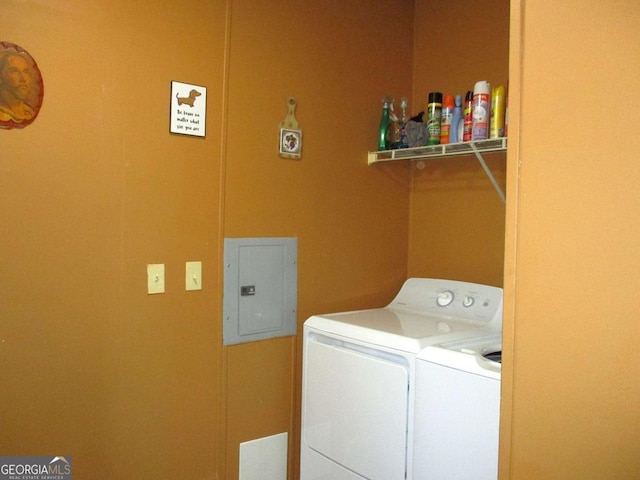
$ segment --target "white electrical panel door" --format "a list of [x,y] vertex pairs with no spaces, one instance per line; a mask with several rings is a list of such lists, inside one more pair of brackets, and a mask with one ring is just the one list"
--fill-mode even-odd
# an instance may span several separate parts
[[[378,352],[382,356],[376,356],[376,351],[349,344],[331,345],[310,338],[306,341],[305,350],[303,389],[303,440],[305,447],[312,449],[337,467],[371,480],[405,480],[407,456],[408,401],[409,371],[404,359]],[[303,472],[303,478],[315,478],[313,472]]]
[[243,335],[278,330],[282,328],[287,313],[284,309],[286,284],[285,266],[286,260],[286,246],[274,244],[257,246],[253,245],[239,247],[239,287],[240,291],[239,306],[239,334]]
[[296,334],[297,328],[297,238],[227,238],[225,242],[225,262],[223,320],[223,336],[225,345]]

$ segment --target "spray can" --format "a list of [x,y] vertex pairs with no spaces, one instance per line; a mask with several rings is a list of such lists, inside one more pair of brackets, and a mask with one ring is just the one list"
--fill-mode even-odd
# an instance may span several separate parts
[[454,98],[450,95],[444,95],[444,100],[442,106],[441,117],[440,140],[440,144],[450,144],[450,139],[453,116],[454,108]]
[[465,142],[472,140],[473,112],[473,91],[467,91],[463,110],[463,135],[462,140]]
[[442,93],[438,92],[431,92],[428,96],[427,126],[428,134],[428,138],[427,145],[438,145],[440,142],[440,128],[441,120],[442,98]]
[[484,81],[479,81],[474,85],[473,104],[473,115],[472,136],[472,140],[480,140],[487,139],[489,134],[490,110],[490,86],[488,82]]
[[500,86],[492,89],[491,106],[491,110],[490,131],[489,138],[499,138],[505,136],[505,86]]

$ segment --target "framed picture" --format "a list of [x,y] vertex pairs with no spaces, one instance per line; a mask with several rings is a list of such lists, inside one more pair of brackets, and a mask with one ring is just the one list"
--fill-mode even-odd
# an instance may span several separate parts
[[0,129],[25,128],[36,120],[41,108],[44,94],[44,87],[41,73],[34,59],[21,47],[9,42],[0,41]]
[[171,101],[170,132],[177,134],[205,137],[206,129],[206,87],[173,81],[171,83]]

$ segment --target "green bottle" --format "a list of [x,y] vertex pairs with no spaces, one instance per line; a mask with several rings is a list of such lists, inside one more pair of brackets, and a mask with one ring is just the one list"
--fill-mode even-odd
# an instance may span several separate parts
[[390,122],[390,106],[393,101],[390,97],[384,97],[382,100],[383,105],[382,114],[379,127],[378,146],[378,151],[387,150],[388,148],[388,133]]

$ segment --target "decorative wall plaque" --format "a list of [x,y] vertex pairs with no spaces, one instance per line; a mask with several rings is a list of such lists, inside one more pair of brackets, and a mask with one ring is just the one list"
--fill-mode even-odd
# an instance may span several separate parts
[[295,110],[297,103],[295,97],[288,97],[287,102],[288,114],[279,126],[280,135],[279,140],[279,153],[280,157],[297,159],[301,158],[302,142],[302,132],[295,117]]
[[41,73],[34,59],[23,48],[10,42],[0,41],[0,129],[23,128],[31,124],[38,115],[43,101],[44,87]]
[[206,115],[206,87],[178,82],[172,80],[171,87],[171,108],[170,133],[205,137]]

